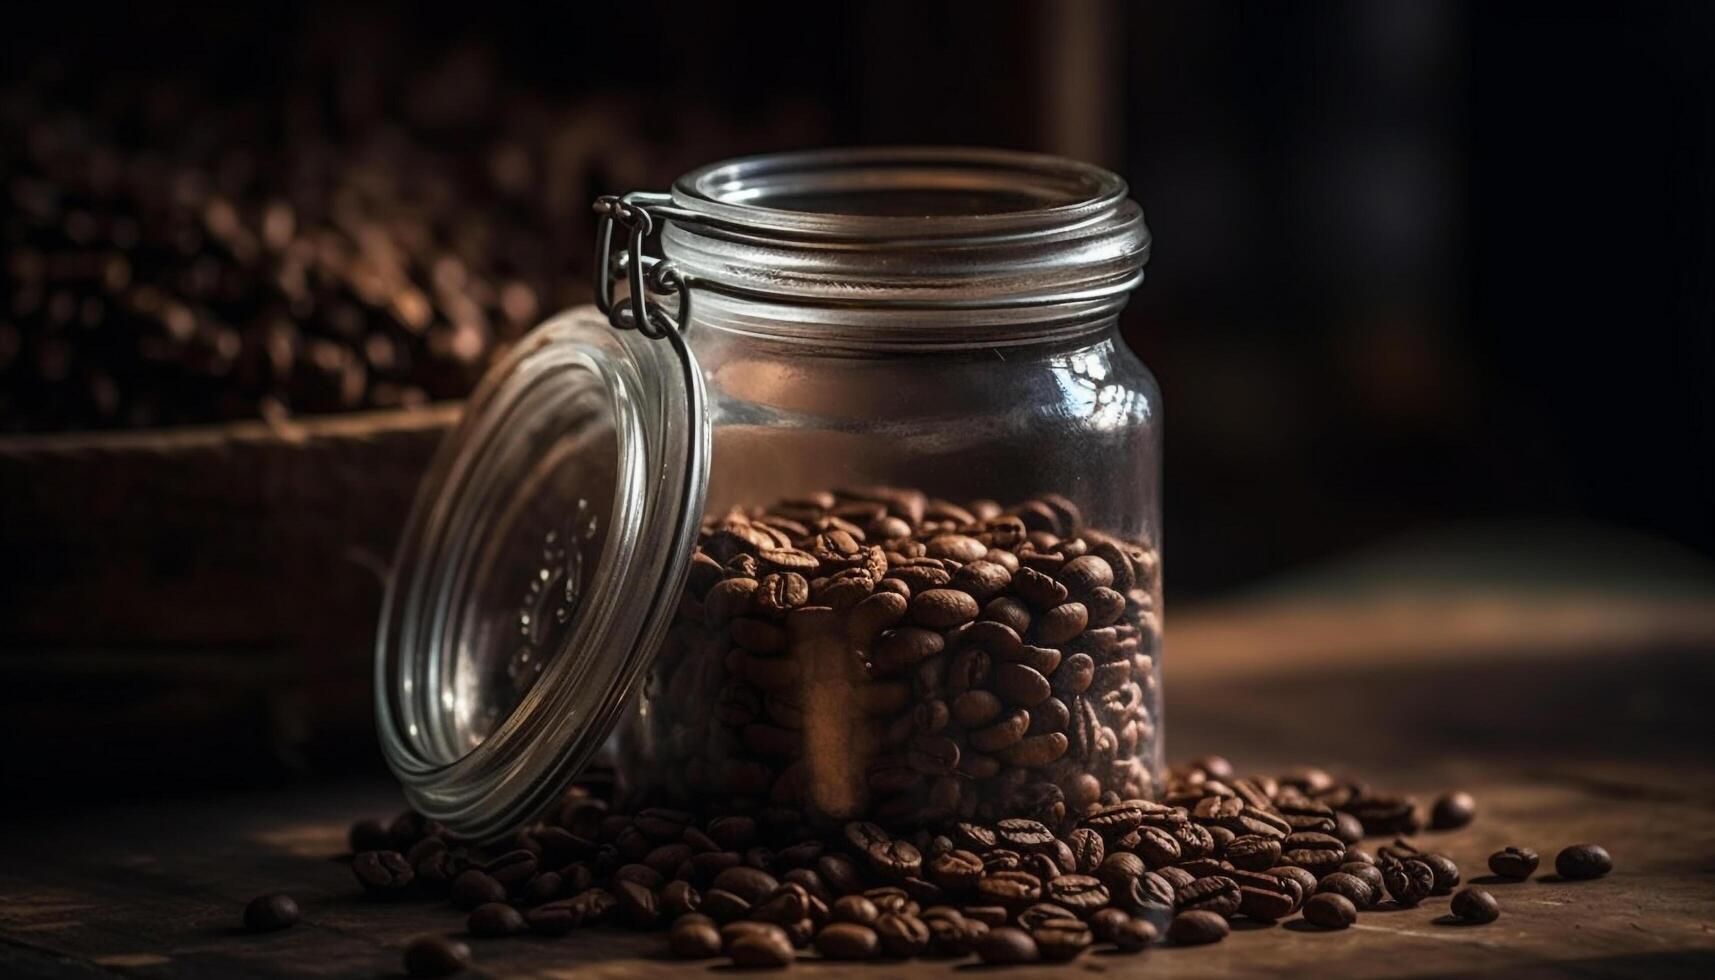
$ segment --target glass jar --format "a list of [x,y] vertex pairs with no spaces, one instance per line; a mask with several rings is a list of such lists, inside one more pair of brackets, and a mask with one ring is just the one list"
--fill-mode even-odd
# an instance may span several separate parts
[[990,150],[892,149],[777,155],[716,164],[680,177],[670,193],[603,198],[597,306],[550,319],[490,371],[435,460],[406,527],[377,641],[378,720],[387,757],[419,810],[470,836],[494,836],[540,812],[605,744],[612,753],[624,799],[697,811],[790,808],[817,822],[869,819],[893,828],[1025,815],[1058,825],[1103,802],[1154,796],[1161,765],[1158,388],[1115,327],[1150,250],[1140,211],[1118,176],[1064,159]]

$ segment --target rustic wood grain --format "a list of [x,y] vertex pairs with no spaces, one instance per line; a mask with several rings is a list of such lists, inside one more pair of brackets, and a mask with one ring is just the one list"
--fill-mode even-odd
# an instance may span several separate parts
[[[1363,662],[1273,657],[1267,647],[1206,645],[1199,666],[1169,676],[1171,755],[1223,751],[1244,767],[1268,768],[1309,761],[1365,774],[1423,799],[1456,784],[1477,794],[1481,816],[1465,831],[1421,834],[1417,842],[1452,854],[1470,879],[1491,887],[1504,908],[1501,920],[1484,928],[1445,924],[1443,897],[1412,910],[1369,912],[1347,933],[1320,933],[1292,923],[1263,928],[1237,923],[1233,937],[1216,947],[1157,947],[1137,956],[1092,954],[1070,967],[1019,969],[1014,975],[1223,976],[1455,976],[1704,977],[1715,973],[1715,726],[1704,702],[1715,687],[1715,646],[1680,641],[1663,645],[1574,645],[1560,652],[1484,647],[1448,652],[1402,650]],[[423,930],[460,931],[463,916],[442,904],[380,904],[365,900],[336,854],[352,817],[388,814],[399,802],[385,782],[374,780],[177,802],[158,802],[10,818],[0,835],[0,976],[371,977],[397,973],[402,943]],[[659,935],[600,929],[562,938],[474,942],[482,976],[563,977],[721,976],[728,967],[665,960]],[[235,928],[244,901],[268,889],[292,892],[305,910],[305,923],[285,933],[249,937]],[[816,963],[798,967],[816,977],[959,977],[976,968],[967,962],[915,961],[882,965]],[[1550,869],[1559,846],[1585,841],[1603,842],[1615,856],[1617,871],[1596,882],[1558,882]],[[1491,883],[1484,879],[1486,854],[1505,844],[1531,845],[1544,854],[1545,870],[1528,883]]]

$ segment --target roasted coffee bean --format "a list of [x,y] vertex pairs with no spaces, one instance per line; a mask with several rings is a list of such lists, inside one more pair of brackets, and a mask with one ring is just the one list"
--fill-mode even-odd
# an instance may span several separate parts
[[1223,852],[1224,859],[1241,869],[1260,871],[1276,865],[1282,854],[1281,841],[1274,838],[1255,835],[1245,835],[1236,838],[1226,846]]
[[1447,855],[1437,854],[1423,854],[1416,859],[1429,866],[1434,874],[1435,882],[1431,894],[1438,895],[1450,894],[1461,882],[1461,875],[1456,864]]
[[675,919],[697,911],[701,904],[701,895],[689,881],[675,880],[664,885],[659,895],[659,903],[662,914],[667,917]]
[[1093,937],[1090,929],[1080,920],[1069,918],[1060,918],[1043,922],[1030,930],[1031,938],[1035,941],[1041,959],[1048,962],[1064,962],[1073,959],[1092,945]]
[[705,959],[719,955],[722,950],[722,938],[718,927],[714,920],[704,915],[690,914],[681,917],[675,921],[669,933],[669,948],[676,957],[687,959]]
[[727,869],[718,874],[712,882],[712,888],[737,896],[749,904],[754,905],[771,895],[779,886],[779,881],[772,875],[753,867],[741,866]]
[[984,865],[980,856],[968,851],[955,849],[931,860],[927,869],[928,878],[941,887],[950,891],[961,892],[974,887],[984,874]]
[[873,925],[880,915],[879,910],[871,900],[861,895],[847,895],[836,900],[830,908],[829,916],[831,921],[852,923],[866,926]]
[[384,851],[392,848],[392,839],[387,826],[383,821],[371,818],[355,822],[349,829],[348,838],[349,847],[354,854],[369,851]]
[[1476,814],[1476,803],[1471,794],[1463,791],[1450,791],[1437,798],[1432,807],[1430,822],[1431,829],[1444,830],[1461,828],[1470,824]]
[[833,960],[868,960],[877,956],[880,948],[880,942],[875,930],[866,925],[842,920],[826,926],[815,937],[814,946],[823,957]]
[[873,872],[887,878],[899,879],[916,876],[922,868],[922,855],[910,842],[895,840],[871,844],[867,852],[868,864]]
[[1011,914],[1004,907],[992,905],[967,905],[962,908],[962,913],[966,918],[978,921],[992,928],[1006,924]]
[[749,932],[736,938],[728,945],[727,952],[735,966],[747,968],[783,968],[792,964],[796,957],[794,947],[786,931],[772,926],[770,931]]
[[1237,882],[1223,875],[1198,878],[1185,887],[1176,889],[1176,907],[1179,911],[1198,910],[1213,912],[1224,917],[1230,917],[1238,911],[1242,898]]
[[1080,828],[1070,832],[1064,840],[1071,857],[1069,865],[1079,873],[1092,874],[1101,866],[1106,856],[1105,845],[1102,837],[1094,829]]
[[873,928],[883,950],[890,956],[905,958],[922,955],[928,949],[931,938],[929,927],[915,915],[900,913],[887,913],[880,916]]
[[989,927],[980,921],[964,917],[955,911],[950,915],[931,915],[931,910],[925,910],[924,920],[931,932],[931,950],[936,955],[946,957],[961,957],[971,953],[977,941],[988,932]]
[[524,849],[516,849],[502,854],[492,859],[484,865],[483,870],[513,893],[518,893],[538,871],[538,857],[531,851]]
[[824,854],[816,861],[816,870],[831,891],[838,895],[847,895],[861,890],[863,886],[863,873],[857,862],[842,854]]
[[247,904],[243,914],[243,922],[246,929],[253,932],[267,932],[283,930],[296,924],[300,918],[300,910],[294,899],[288,895],[275,893],[256,897]]
[[1058,905],[1081,917],[1086,916],[1108,904],[1109,893],[1105,886],[1095,877],[1079,874],[1064,874],[1046,882],[1043,891],[1045,899]]
[[1418,904],[1433,891],[1435,880],[1434,871],[1426,863],[1414,859],[1394,862],[1383,869],[1384,883],[1388,893],[1395,903],[1404,907],[1411,907]]
[[1049,846],[1056,842],[1051,831],[1039,821],[1019,818],[1001,820],[995,826],[995,834],[998,841],[1004,846],[1022,852],[1027,852]]
[[661,872],[644,864],[628,864],[620,866],[611,876],[615,882],[626,881],[637,883],[651,889],[656,888],[663,884],[665,879]]
[[1239,913],[1259,921],[1276,921],[1290,914],[1302,903],[1302,893],[1297,881],[1262,873],[1239,870],[1231,874],[1240,887]]
[[414,879],[414,871],[404,856],[396,851],[370,851],[355,855],[351,866],[354,875],[369,895],[380,897],[402,896],[410,887]]
[[662,917],[656,895],[650,888],[632,881],[619,881],[613,885],[613,894],[618,902],[619,910],[628,924],[636,928],[650,928],[657,924]]
[[957,589],[947,588],[936,588],[916,593],[909,603],[908,616],[914,624],[933,629],[949,629],[974,620],[980,610],[977,600],[968,593]]
[[1039,671],[1020,663],[1004,663],[992,668],[992,680],[993,690],[1009,703],[1027,708],[1040,703],[1051,695],[1051,684]]
[[1377,898],[1374,890],[1367,881],[1352,874],[1337,871],[1324,876],[1317,885],[1314,894],[1332,893],[1344,896],[1358,909],[1368,908],[1376,904]]
[[993,965],[1013,965],[1036,962],[1040,956],[1035,940],[1026,932],[1020,929],[1003,925],[992,928],[974,944],[977,955],[983,963]]
[[1155,943],[1158,935],[1156,926],[1147,919],[1125,916],[1122,921],[1116,922],[1109,926],[1106,940],[1114,945],[1118,951],[1129,953],[1138,952]]
[[1613,866],[1611,857],[1604,847],[1594,844],[1580,844],[1566,847],[1556,856],[1555,865],[1557,873],[1563,878],[1577,880],[1601,877],[1609,873]]
[[1356,878],[1370,888],[1370,899],[1368,903],[1360,904],[1360,910],[1372,907],[1380,901],[1385,893],[1385,882],[1381,871],[1376,865],[1359,862],[1349,862],[1340,866],[1338,872]]
[[453,904],[462,909],[473,910],[480,905],[493,902],[504,902],[507,898],[507,891],[504,885],[485,872],[477,869],[471,869],[462,873],[454,880],[451,888],[450,897]]
[[443,936],[429,935],[413,939],[407,946],[402,957],[406,975],[416,978],[443,977],[458,973],[469,967],[472,961],[470,949],[466,944]]
[[1335,828],[1332,834],[1349,846],[1359,843],[1364,835],[1364,829],[1362,823],[1352,814],[1341,811],[1337,811],[1335,815]]
[[1313,896],[1304,903],[1303,918],[1313,925],[1328,929],[1344,929],[1355,923],[1358,917],[1357,906],[1344,895],[1332,892],[1323,892]]
[[467,931],[473,936],[484,938],[496,938],[522,934],[529,931],[529,926],[522,913],[512,906],[501,902],[492,902],[480,905],[471,912],[467,920]]
[[1421,824],[1415,801],[1408,797],[1376,796],[1356,800],[1347,809],[1358,818],[1366,834],[1372,835],[1393,834],[1412,834],[1417,832]]
[[592,888],[569,899],[558,900],[532,909],[524,915],[532,932],[548,936],[563,935],[574,929],[606,920],[618,908],[619,902],[613,894],[601,888]]
[[988,873],[977,883],[977,896],[980,901],[999,905],[1011,909],[1021,909],[1040,900],[1042,892],[1041,884],[1035,876],[1021,871],[1002,871]]
[[882,914],[891,913],[902,913],[915,914],[920,910],[918,905],[903,888],[890,886],[868,889],[864,894]]
[[1040,881],[1045,883],[1058,877],[1062,874],[1062,870],[1054,859],[1046,853],[1040,851],[1035,853],[1024,855],[1019,870],[1030,874]]
[[749,901],[733,893],[720,888],[712,888],[703,894],[701,911],[723,924],[737,920],[749,913],[751,906]]
[[1188,946],[1216,943],[1226,938],[1231,930],[1225,918],[1211,911],[1192,910],[1178,913],[1170,922],[1167,933],[1168,939],[1177,945]]
[[1287,864],[1302,867],[1317,875],[1325,874],[1344,863],[1345,845],[1337,838],[1331,835],[1306,832],[1290,834],[1282,842],[1281,860]]
[[1314,893],[1318,880],[1315,875],[1301,867],[1283,865],[1268,869],[1266,873],[1280,877],[1293,879],[1299,886],[1303,896],[1307,897]]
[[1495,921],[1500,915],[1499,903],[1492,894],[1481,888],[1471,887],[1463,890],[1454,895],[1450,903],[1451,914],[1463,921],[1475,924],[1485,924]]
[[545,872],[539,874],[529,881],[521,891],[520,900],[525,904],[532,905],[541,904],[559,897],[564,889],[564,881],[562,876],[555,872]]
[[1488,860],[1490,870],[1497,876],[1510,879],[1524,879],[1535,873],[1539,866],[1540,860],[1538,853],[1529,848],[1509,846],[1491,855]]

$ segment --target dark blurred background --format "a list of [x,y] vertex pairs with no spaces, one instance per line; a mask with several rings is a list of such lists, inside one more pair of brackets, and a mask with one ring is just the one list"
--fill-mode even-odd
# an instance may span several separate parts
[[[1124,319],[1127,338],[1162,381],[1168,421],[1166,536],[1172,601],[1229,594],[1321,561],[1448,528],[1583,528],[1555,539],[1574,560],[1588,533],[1696,567],[1715,547],[1715,5],[1701,3],[1469,3],[1414,0],[1308,3],[1115,2],[627,3],[621,13],[570,4],[97,4],[69,2],[11,7],[1,39],[6,309],[0,310],[0,431],[58,433],[408,407],[461,395],[487,358],[549,310],[586,299],[594,194],[666,186],[677,173],[721,156],[827,145],[923,142],[998,145],[1068,154],[1112,167],[1128,179],[1157,239],[1153,262]],[[1516,546],[1487,536],[1499,562]]]
[[[1708,551],[1715,548],[1715,51],[1715,8],[1702,4],[1382,2],[1303,4],[1170,2],[770,4],[720,5],[631,2],[623,14],[589,15],[573,5],[59,4],[15,7],[1,57],[11,95],[131,127],[118,141],[217,160],[190,144],[237,134],[217,150],[244,154],[255,186],[282,178],[268,169],[301,131],[349,147],[396,138],[425,149],[448,174],[487,171],[492,225],[526,224],[539,253],[518,275],[549,294],[523,306],[520,323],[583,295],[593,193],[664,185],[686,168],[723,155],[832,144],[947,142],[1029,148],[1086,157],[1123,173],[1144,205],[1158,244],[1147,282],[1125,317],[1127,336],[1161,378],[1170,419],[1167,526],[1178,591],[1218,590],[1403,529],[1452,518],[1575,516],[1637,528]],[[220,117],[219,125],[164,119],[157,133],[136,103],[154,97],[172,112]],[[28,156],[27,115],[8,119],[9,171]],[[13,388],[32,367],[22,350],[2,377]],[[454,394],[469,371],[430,392]]]

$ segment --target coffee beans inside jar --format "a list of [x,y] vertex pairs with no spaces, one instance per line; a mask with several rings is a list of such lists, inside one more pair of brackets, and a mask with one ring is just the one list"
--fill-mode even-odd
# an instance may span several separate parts
[[[712,800],[739,809],[762,806],[790,807],[823,826],[862,819],[892,830],[1017,817],[1063,832],[1088,807],[1156,796],[1159,626],[1157,554],[1150,546],[1088,528],[1073,502],[1051,494],[1006,509],[991,501],[948,502],[908,489],[878,487],[809,494],[765,508],[733,511],[704,523],[680,612],[647,691],[650,757],[625,769],[657,777],[647,791],[666,805],[696,811]],[[866,854],[864,861],[902,868],[898,854]]]

